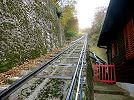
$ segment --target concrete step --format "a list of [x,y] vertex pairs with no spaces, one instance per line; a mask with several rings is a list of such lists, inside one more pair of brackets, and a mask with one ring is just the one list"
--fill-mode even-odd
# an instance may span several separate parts
[[134,100],[134,98],[130,96],[129,97],[129,93],[123,89],[122,89],[115,84],[110,84],[112,85],[108,84],[99,82],[95,82],[94,85],[94,97],[95,99],[93,100]]
[[95,93],[94,96],[94,100],[134,100],[134,98],[129,96],[119,95],[107,94],[103,94]]
[[123,89],[122,89],[115,84],[110,84],[98,82],[97,81],[94,85],[94,92],[96,93],[107,94],[111,94],[124,95],[129,95],[129,93]]

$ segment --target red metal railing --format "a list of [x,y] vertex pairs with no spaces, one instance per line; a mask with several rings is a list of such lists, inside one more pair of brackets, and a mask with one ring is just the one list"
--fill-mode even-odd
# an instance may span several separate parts
[[116,76],[115,69],[115,65],[99,64],[101,65],[97,64],[96,64],[93,69],[94,69],[94,80],[100,82],[111,83],[115,83],[116,81]]

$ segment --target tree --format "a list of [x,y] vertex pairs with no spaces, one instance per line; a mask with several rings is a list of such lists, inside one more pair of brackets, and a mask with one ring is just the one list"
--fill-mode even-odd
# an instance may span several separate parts
[[99,8],[98,8],[97,12],[95,14],[94,20],[92,24],[92,26],[89,30],[88,28],[89,34],[90,44],[89,42],[90,46],[90,50],[96,53],[96,54],[104,59],[106,59],[106,55],[105,52],[107,52],[103,49],[97,47],[97,45],[99,37],[102,27],[106,13],[106,11],[107,9],[103,7]]
[[106,12],[106,8],[102,7],[100,8],[98,8],[97,12],[95,14],[94,20],[92,26],[90,30],[90,35],[89,35],[91,39],[92,37],[92,41],[93,45],[97,45],[98,40],[99,36],[103,23],[106,13],[104,12]]
[[60,22],[61,26],[64,30],[65,38],[66,40],[71,39],[71,37],[77,36],[76,35],[78,32],[78,21],[74,14],[75,12],[75,2],[76,4],[75,0],[67,0],[61,3],[64,5],[59,5],[61,4],[56,2],[62,2],[59,0],[52,0],[53,4],[55,4],[56,8],[56,12]]
[[74,16],[75,10],[75,1],[73,0],[71,0],[67,3],[66,4],[63,9],[61,18],[60,19],[61,24],[64,30],[65,36],[66,39],[70,39],[72,37],[76,36],[76,35],[78,32],[78,21],[76,17]]
[[76,36],[76,35],[78,32],[78,21],[76,17],[73,17],[69,19],[64,29],[66,30],[64,30],[66,39],[69,39],[71,37]]
[[62,16],[60,20],[61,23],[63,27],[65,27],[67,23],[70,19],[70,18],[74,16],[73,14],[74,10],[74,5],[68,5],[63,8]]

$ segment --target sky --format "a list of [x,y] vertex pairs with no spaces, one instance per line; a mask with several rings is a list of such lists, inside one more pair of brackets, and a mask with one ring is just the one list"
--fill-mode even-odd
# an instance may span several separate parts
[[95,11],[96,11],[98,7],[108,7],[110,0],[76,0],[77,2],[76,7],[78,20],[79,22],[79,28],[83,29],[86,28],[91,27],[93,19],[94,19]]

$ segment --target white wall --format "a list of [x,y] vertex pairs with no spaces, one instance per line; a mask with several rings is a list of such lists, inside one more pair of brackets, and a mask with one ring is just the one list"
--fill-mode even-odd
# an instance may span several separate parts
[[126,83],[117,82],[116,84],[120,87],[124,89],[130,93],[131,94],[129,95],[134,97],[134,84]]

